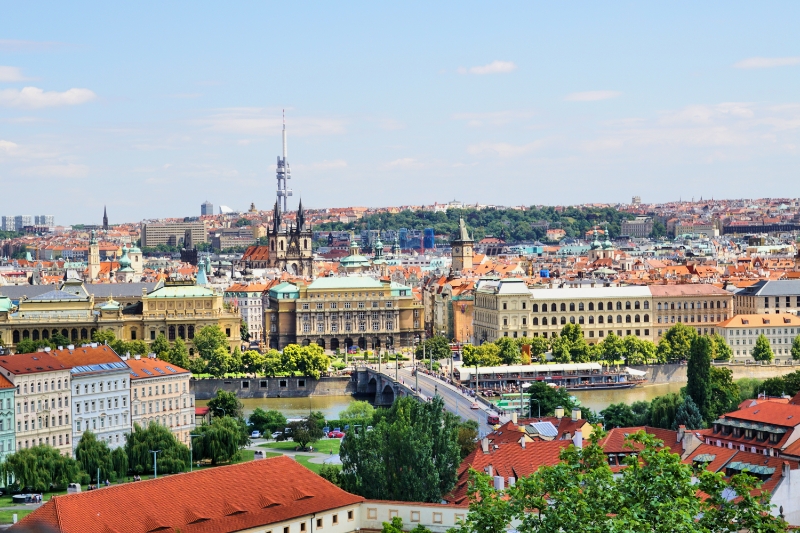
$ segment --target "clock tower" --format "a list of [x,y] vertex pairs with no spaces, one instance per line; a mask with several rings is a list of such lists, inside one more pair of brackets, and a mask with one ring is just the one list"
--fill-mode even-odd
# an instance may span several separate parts
[[471,270],[473,266],[473,245],[474,243],[467,230],[463,217],[459,221],[459,227],[457,237],[451,242],[452,256],[452,273],[459,273],[464,270]]

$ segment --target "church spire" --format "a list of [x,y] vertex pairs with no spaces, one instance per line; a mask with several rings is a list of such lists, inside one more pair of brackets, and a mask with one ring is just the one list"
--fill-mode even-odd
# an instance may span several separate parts
[[108,230],[109,229],[108,224],[108,219],[106,206],[104,204],[103,224],[103,228],[104,230]]

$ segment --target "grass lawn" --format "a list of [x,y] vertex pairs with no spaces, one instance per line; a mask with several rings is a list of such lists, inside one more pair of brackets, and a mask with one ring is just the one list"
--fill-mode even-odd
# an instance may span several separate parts
[[[341,441],[338,439],[332,438],[334,439],[323,439],[312,444],[315,452],[330,454],[331,450],[335,454],[339,453]],[[279,442],[270,442],[259,445],[261,447],[291,451],[294,451],[298,444],[292,441],[283,441]]]
[[0,524],[13,524],[13,514],[17,514],[18,521],[32,512],[34,510],[19,509],[21,510],[0,510]]
[[[313,457],[306,455],[295,455],[295,458],[298,463],[312,471],[318,475],[323,464],[311,463],[308,461]],[[333,465],[340,469],[342,465]]]

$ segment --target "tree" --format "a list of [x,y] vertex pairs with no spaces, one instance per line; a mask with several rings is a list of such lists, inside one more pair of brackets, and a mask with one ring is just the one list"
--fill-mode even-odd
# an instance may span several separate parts
[[350,403],[347,408],[339,413],[339,418],[343,420],[372,420],[376,409],[367,401],[359,401],[357,400]]
[[296,370],[302,373],[302,375],[311,377],[318,380],[323,372],[327,372],[330,366],[330,358],[325,354],[323,348],[315,343],[301,348],[298,355],[294,361],[294,366]]
[[419,403],[415,398],[401,397],[385,412],[372,431],[364,432],[358,435],[351,433],[343,440],[340,451],[343,466],[341,475],[342,485],[345,490],[372,499],[379,499],[426,502],[437,502],[455,486],[457,469],[460,463],[460,448],[457,440],[459,423],[455,415],[445,412],[443,400],[437,396],[430,402]]
[[16,345],[15,349],[16,353],[22,354],[29,353],[33,353],[37,351],[37,347],[34,341],[30,339],[26,338],[19,341]]
[[779,533],[786,531],[787,524],[780,518],[771,515],[767,495],[752,495],[760,483],[746,474],[739,474],[726,481],[723,472],[702,471],[695,474],[692,465],[683,463],[680,456],[663,447],[663,442],[641,431],[628,437],[625,445],[638,452],[625,458],[625,466],[615,477],[599,442],[606,432],[594,431],[588,444],[579,449],[571,445],[562,450],[559,464],[541,467],[531,475],[519,478],[514,485],[500,491],[493,489],[490,476],[475,471],[471,473],[469,512],[466,521],[457,528],[458,533],[501,533],[513,523],[515,530],[521,533],[569,532],[582,531],[595,533],[620,531],[662,533],[677,531],[686,533],[752,531]]
[[171,358],[170,347],[169,343],[163,333],[159,333],[156,337],[154,341],[150,345],[150,351],[156,354],[157,358],[167,361],[172,362],[176,364]]
[[111,461],[113,470],[116,475],[116,479],[121,479],[125,477],[129,469],[128,464],[128,458],[124,448],[122,447],[117,447],[111,453]]
[[466,345],[462,348],[462,364],[467,367],[476,366],[486,367],[493,366],[499,366],[501,362],[499,355],[499,348],[495,343],[485,343],[480,346]]
[[732,357],[732,348],[726,343],[724,338],[720,335],[715,333],[709,336],[712,342],[712,359],[719,361],[729,361]]
[[631,427],[636,425],[637,419],[630,406],[624,403],[619,403],[615,404],[612,404],[599,412],[603,417],[604,427],[610,428],[619,427]]
[[616,335],[611,331],[606,338],[599,345],[599,352],[603,360],[610,364],[623,359],[626,353],[626,350],[623,338]]
[[230,355],[229,366],[229,372],[236,373],[243,373],[243,362],[242,353],[239,347],[237,345],[233,350]]
[[226,352],[229,352],[229,343],[227,337],[222,329],[217,324],[204,327],[197,331],[193,340],[194,345],[202,359],[210,359],[219,348],[224,348]]
[[[55,332],[57,333],[52,334],[50,338],[51,345],[54,347],[62,346],[63,347],[70,345],[70,340],[64,335],[60,332]],[[112,335],[113,338],[113,332]]]
[[630,365],[639,365],[646,364],[651,360],[656,358],[656,348],[654,344],[648,340],[642,339],[632,335],[627,335],[623,341],[625,362]]
[[650,424],[654,427],[666,429],[672,429],[678,408],[683,402],[682,397],[676,393],[668,393],[668,394],[656,397],[651,401],[650,408]]
[[687,395],[676,411],[675,420],[673,423],[673,430],[677,430],[680,425],[684,425],[687,430],[702,429],[704,425],[702,416],[699,409],[690,396]]
[[429,359],[432,358],[435,360],[442,359],[449,359],[451,354],[450,350],[449,343],[446,337],[439,335],[437,335],[427,339],[422,343],[418,344],[415,350],[415,359],[423,359],[423,351],[425,357]]
[[319,472],[319,476],[336,485],[340,486],[341,483],[339,478],[341,469],[339,466],[330,464],[323,464],[320,468]]
[[709,422],[713,420],[713,414],[711,410],[711,358],[712,346],[709,337],[695,335],[692,341],[687,368],[687,379],[686,394],[690,396],[700,411],[705,421]]
[[131,470],[136,474],[140,474],[153,471],[153,455],[150,450],[160,450],[158,457],[158,471],[165,474],[182,472],[189,468],[190,454],[188,447],[178,441],[169,429],[155,422],[151,422],[146,428],[142,428],[139,424],[135,424],[125,444],[125,450]]
[[189,369],[190,365],[189,353],[185,343],[181,338],[177,338],[168,352],[169,361],[174,365],[184,369]]
[[277,431],[283,431],[287,424],[286,418],[281,412],[273,410],[265,411],[258,406],[249,417],[249,424],[256,430],[263,434],[270,434]]
[[263,371],[267,377],[274,377],[280,373],[284,372],[283,368],[282,354],[278,351],[274,349],[270,349],[263,357]]
[[222,390],[217,390],[215,397],[209,400],[207,405],[210,409],[213,417],[218,417],[227,416],[241,419],[243,411],[243,404],[238,398],[235,393]]
[[658,220],[654,220],[650,236],[650,238],[657,239],[666,235],[666,226],[662,222]]
[[206,361],[206,372],[217,378],[223,378],[231,369],[232,357],[228,350],[223,347],[217,347]]
[[242,355],[242,368],[246,373],[255,374],[263,371],[265,357],[255,350],[247,350]]
[[794,338],[791,349],[791,354],[793,359],[796,360],[800,359],[800,335],[798,335],[798,336]]
[[[565,412],[570,412],[572,408],[576,406],[566,388],[561,387],[555,388],[550,386],[543,382],[535,382],[528,387],[527,391],[531,396],[531,412],[536,413],[541,412],[543,416],[552,416],[558,406],[565,409]],[[533,400],[538,400],[538,403]]]
[[[96,436],[90,431],[85,431],[78,444],[75,451],[75,457],[84,471],[99,484],[101,479],[112,478],[116,478],[116,473],[111,456],[111,452],[105,440],[97,440]],[[98,468],[100,472],[100,480],[97,477]]]
[[[101,344],[111,344],[116,338],[114,333],[110,330],[96,330],[92,335],[92,341]],[[67,344],[61,344],[63,346]]]
[[240,325],[240,336],[242,341],[247,343],[250,339],[249,329],[246,323],[247,322],[242,321]]
[[316,442],[324,436],[322,429],[314,419],[309,418],[304,420],[292,422],[288,425],[291,428],[292,440],[299,445],[301,449],[306,449],[308,444]]
[[754,360],[759,361],[766,361],[770,362],[775,358],[768,339],[764,334],[760,334],[751,353]]
[[709,407],[709,424],[723,414],[736,410],[740,401],[740,392],[738,384],[733,381],[733,376],[732,371],[728,368],[711,366],[709,378],[711,386],[711,401]]
[[511,337],[500,337],[495,343],[498,348],[498,356],[503,364],[508,365],[519,364],[521,357],[520,347]]
[[459,424],[457,438],[458,443],[460,450],[460,456],[462,460],[468,456],[476,448],[479,434],[479,424],[474,420],[467,420]]
[[240,454],[241,437],[242,431],[236,419],[229,416],[215,417],[210,424],[204,424],[194,430],[200,436],[193,439],[193,456],[194,460],[206,459],[210,460],[212,465],[231,461],[239,458]]
[[521,346],[524,344],[530,346],[531,362],[533,363],[540,362],[544,362],[543,356],[549,349],[549,344],[548,339],[541,337],[523,337],[516,339]]
[[59,488],[65,488],[69,483],[77,482],[81,467],[75,459],[60,454],[59,450],[47,445],[39,445],[28,448],[22,448],[7,456],[5,462],[0,465],[7,482],[12,476],[15,483],[22,488],[30,488],[38,493]]
[[650,403],[646,401],[635,401],[631,406],[631,410],[634,416],[634,426],[643,426],[650,425]]
[[677,323],[666,331],[658,345],[657,350],[658,359],[664,362],[672,362],[688,359],[692,341],[697,335],[697,331],[692,327]]

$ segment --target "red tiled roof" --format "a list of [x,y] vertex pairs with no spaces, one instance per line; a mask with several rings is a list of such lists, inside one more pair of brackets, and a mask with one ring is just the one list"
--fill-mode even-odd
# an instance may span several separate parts
[[[131,374],[131,380],[143,379],[164,376],[157,368],[169,375],[184,374],[189,373],[189,371],[168,362],[155,358],[144,357],[139,359],[129,358],[125,362],[135,375]],[[166,368],[168,366],[176,372],[173,372]]]
[[260,245],[255,245],[248,247],[243,255],[242,261],[264,261],[269,260],[269,247]]
[[774,402],[765,402],[757,405],[736,411],[723,415],[723,418],[749,421],[785,427],[795,427],[800,425],[800,405],[785,404]]
[[90,346],[80,347],[76,347],[72,350],[67,349],[57,350],[53,350],[49,353],[56,358],[65,366],[71,368],[76,366],[116,362],[121,362],[121,359],[112,348],[106,345],[99,345],[95,347]]
[[13,374],[18,375],[35,373],[40,372],[49,372],[61,370],[65,370],[69,368],[47,352],[35,352],[33,353],[8,355],[4,356],[0,356],[0,367]]
[[313,473],[287,456],[271,458],[164,477],[158,479],[124,484],[82,493],[56,496],[8,530],[17,532],[25,527],[49,526],[63,533],[107,533],[111,531],[144,532],[164,530],[191,533],[209,532],[218,533],[235,532],[357,504],[363,501],[362,497],[350,494]]
[[638,427],[615,428],[608,431],[608,434],[599,443],[606,453],[629,453],[633,451],[642,449],[641,444],[633,444],[633,448],[624,444],[627,437],[642,430],[651,435],[664,442],[664,447],[675,453],[680,453],[680,443],[678,439],[678,432],[670,430],[645,426]]

